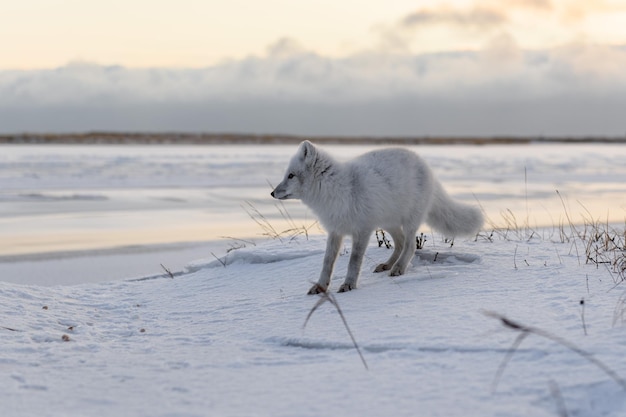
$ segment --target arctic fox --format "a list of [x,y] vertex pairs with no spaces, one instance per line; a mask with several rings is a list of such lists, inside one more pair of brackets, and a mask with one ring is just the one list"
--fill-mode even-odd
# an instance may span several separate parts
[[344,235],[352,236],[352,248],[345,282],[339,287],[339,292],[345,292],[356,288],[364,253],[372,234],[376,228],[382,228],[392,235],[395,248],[389,259],[375,268],[375,272],[389,271],[391,277],[404,274],[415,252],[415,236],[418,228],[423,221],[450,238],[460,235],[476,234],[483,224],[483,216],[478,208],[454,201],[448,195],[425,162],[416,153],[400,148],[388,148],[371,151],[347,162],[338,162],[323,150],[318,148],[308,141],[303,141],[292,158],[284,177],[270,195],[277,199],[301,199],[318,216],[319,220],[328,233],[328,237],[323,265],[318,282],[309,291],[309,295],[324,292],[329,288],[334,266]]

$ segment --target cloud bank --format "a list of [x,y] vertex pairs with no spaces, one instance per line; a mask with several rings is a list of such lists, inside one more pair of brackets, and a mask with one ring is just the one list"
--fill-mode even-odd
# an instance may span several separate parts
[[[265,56],[254,56],[201,69],[136,69],[76,62],[52,70],[0,71],[0,133],[36,132],[117,131],[151,131],[277,133],[321,135],[470,135],[626,135],[625,113],[626,101],[626,48],[580,43],[542,51],[523,50],[505,30],[491,37],[483,50],[422,55],[368,51],[341,58],[330,58],[311,52],[289,39],[283,39],[270,46]],[[440,14],[408,15],[403,22],[408,26],[443,20],[464,26],[465,22],[461,16]],[[475,9],[488,24],[497,25],[502,16]],[[528,3],[536,7],[549,7],[549,3],[536,0]]]

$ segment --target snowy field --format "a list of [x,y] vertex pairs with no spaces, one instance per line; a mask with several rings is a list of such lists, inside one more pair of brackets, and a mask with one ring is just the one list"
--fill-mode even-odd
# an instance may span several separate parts
[[[319,306],[303,329],[308,314],[321,298],[304,295],[320,271],[325,241],[312,216],[299,203],[285,204],[297,227],[310,227],[311,235],[283,233],[282,216],[270,198],[268,181],[276,185],[294,148],[279,146],[253,147],[0,147],[0,332],[4,338],[0,350],[0,408],[3,416],[503,416],[626,416],[626,285],[623,281],[626,204],[626,147],[610,145],[498,147],[423,147],[418,149],[453,196],[468,202],[479,202],[491,221],[477,237],[448,243],[427,231],[425,247],[418,251],[406,276],[392,278],[371,271],[390,254],[373,239],[367,252],[358,290],[334,296],[362,354],[361,359],[336,308],[328,302]],[[281,234],[277,238],[261,238],[263,231],[241,207],[247,200]],[[350,248],[348,240],[337,263],[332,288],[335,292],[345,275]],[[363,152],[365,147],[336,146],[329,149],[343,158]],[[489,310],[514,321],[508,325],[485,314]],[[164,274],[161,262],[174,273]],[[238,239],[214,240],[225,235]]]
[[[451,247],[434,237],[416,257],[406,275],[396,279],[370,272],[389,250],[372,245],[368,250],[359,290],[335,296],[369,368],[363,365],[335,308],[329,302],[319,307],[303,330],[304,321],[319,297],[305,295],[321,266],[324,240],[321,236],[284,241],[272,240],[230,252],[221,261],[195,261],[180,275],[142,280],[50,287],[0,283],[0,300],[2,344],[0,351],[0,400],[4,416],[441,416],[626,416],[626,362],[625,283],[616,286],[615,275],[605,268],[587,264],[575,252],[584,248],[583,241],[560,243],[559,238],[517,236],[458,241]],[[537,327],[574,343],[622,378],[622,385],[579,354],[553,341],[531,334],[523,341],[504,370],[495,391],[492,386],[499,367],[519,332],[503,327],[498,320],[483,315],[482,310],[494,311],[527,326]],[[337,265],[333,291],[337,288],[347,266],[347,246]],[[583,328],[581,300],[585,301]]]

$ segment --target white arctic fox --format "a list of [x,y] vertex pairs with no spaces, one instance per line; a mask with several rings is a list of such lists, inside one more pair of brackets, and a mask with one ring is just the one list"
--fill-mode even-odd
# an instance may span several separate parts
[[394,242],[394,250],[389,259],[375,268],[375,272],[388,271],[391,276],[403,275],[415,252],[415,236],[418,228],[423,221],[450,238],[460,235],[470,235],[478,232],[483,223],[483,217],[480,209],[452,200],[439,183],[425,162],[416,154],[406,149],[390,148],[371,151],[347,162],[338,162],[328,154],[305,140],[291,160],[283,180],[271,193],[272,197],[279,199],[300,199],[313,210],[328,233],[328,237],[323,265],[318,282],[310,289],[309,294],[324,292],[329,288],[335,262],[344,236],[349,234],[352,238],[352,249],[345,281],[339,289],[340,293],[356,288],[363,257],[371,235],[376,228],[382,228],[390,233]]

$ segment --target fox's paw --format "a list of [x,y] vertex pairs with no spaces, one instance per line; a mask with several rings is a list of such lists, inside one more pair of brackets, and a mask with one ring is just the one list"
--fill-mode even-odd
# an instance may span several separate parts
[[404,274],[405,270],[405,269],[398,265],[394,265],[391,269],[389,273],[389,276],[399,276]]
[[391,267],[389,264],[385,263],[380,263],[374,270],[374,272],[377,273],[389,270]]
[[310,289],[308,292],[308,295],[313,295],[325,293],[327,289],[319,284],[314,284]]
[[357,288],[356,285],[356,284],[347,283],[343,283],[340,287],[338,291],[340,293],[347,292]]

